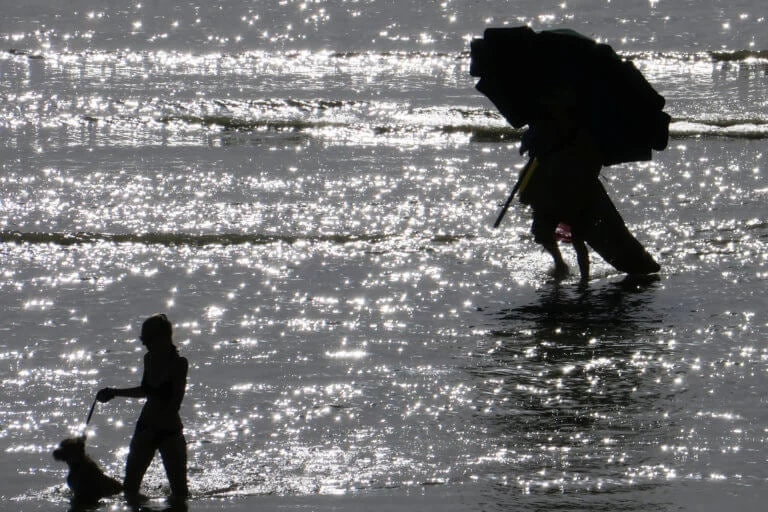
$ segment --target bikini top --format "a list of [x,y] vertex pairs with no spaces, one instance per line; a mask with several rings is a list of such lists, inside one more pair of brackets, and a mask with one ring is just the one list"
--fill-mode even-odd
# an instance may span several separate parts
[[[145,361],[145,371],[141,383],[142,390],[146,393],[147,397],[152,399],[169,400],[173,393],[173,376],[169,373],[167,380],[157,385],[150,384],[147,374],[148,372],[146,367],[147,361]],[[178,355],[173,355],[167,363],[172,367],[177,363]]]
[[172,381],[170,378],[165,382],[157,386],[153,386],[148,383],[145,376],[141,383],[141,388],[146,394],[148,398],[165,400],[169,400],[171,398],[173,391]]

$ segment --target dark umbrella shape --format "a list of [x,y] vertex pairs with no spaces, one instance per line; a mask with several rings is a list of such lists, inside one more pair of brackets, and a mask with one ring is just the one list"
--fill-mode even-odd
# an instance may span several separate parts
[[662,111],[665,101],[652,87],[632,63],[619,57],[610,46],[598,43],[571,30],[559,30],[536,32],[528,27],[486,29],[483,39],[472,40],[470,75],[480,78],[476,88],[489,98],[510,123],[517,128],[527,125],[534,127],[538,119],[557,102],[561,102],[579,124],[588,130],[601,154],[603,165],[651,159],[652,150],[663,150],[667,145],[670,117]]

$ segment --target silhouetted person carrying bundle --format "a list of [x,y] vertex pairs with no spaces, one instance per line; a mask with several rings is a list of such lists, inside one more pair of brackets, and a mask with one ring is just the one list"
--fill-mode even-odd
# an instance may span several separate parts
[[519,190],[521,202],[533,207],[533,236],[555,259],[555,276],[563,277],[568,270],[557,245],[558,237],[572,242],[576,250],[582,280],[588,279],[590,267],[587,244],[618,270],[632,274],[656,273],[660,267],[629,231],[598,178],[601,166],[651,159],[653,150],[665,149],[668,139],[670,117],[662,111],[665,101],[648,83],[632,63],[621,58],[610,48],[568,29],[536,32],[527,27],[486,29],[484,37],[472,40],[470,74],[480,78],[475,87],[491,100],[508,122],[517,128],[527,126],[520,153],[528,152],[530,157],[496,222],[496,228]]
[[140,501],[139,489],[144,475],[155,455],[159,450],[170,485],[172,500],[183,500],[188,496],[186,443],[179,411],[185,393],[188,368],[188,360],[180,355],[172,340],[172,325],[164,314],[157,314],[146,319],[142,325],[140,339],[148,350],[143,359],[144,365],[142,380],[140,386],[125,388],[102,388],[97,395],[99,402],[107,402],[115,397],[146,398],[137,423],[127,458],[124,484],[124,493],[129,504]]

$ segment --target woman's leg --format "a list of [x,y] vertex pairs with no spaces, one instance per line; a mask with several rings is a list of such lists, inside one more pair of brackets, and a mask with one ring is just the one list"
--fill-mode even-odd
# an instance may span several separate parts
[[182,433],[177,434],[165,437],[159,445],[159,449],[168,480],[170,485],[172,498],[183,499],[188,497],[187,473],[187,462],[186,441]]
[[137,500],[140,495],[139,491],[142,480],[145,473],[151,463],[155,453],[154,436],[149,429],[135,432],[130,444],[129,453],[127,458],[124,484],[124,495],[129,502]]

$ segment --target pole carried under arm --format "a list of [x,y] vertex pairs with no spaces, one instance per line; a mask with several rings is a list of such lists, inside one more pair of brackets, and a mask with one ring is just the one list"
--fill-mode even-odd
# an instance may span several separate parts
[[498,228],[502,220],[511,204],[516,193],[520,190],[521,194],[526,187],[533,173],[538,165],[538,159],[534,157],[529,160],[521,172],[518,180],[502,208],[493,226],[494,228]]

